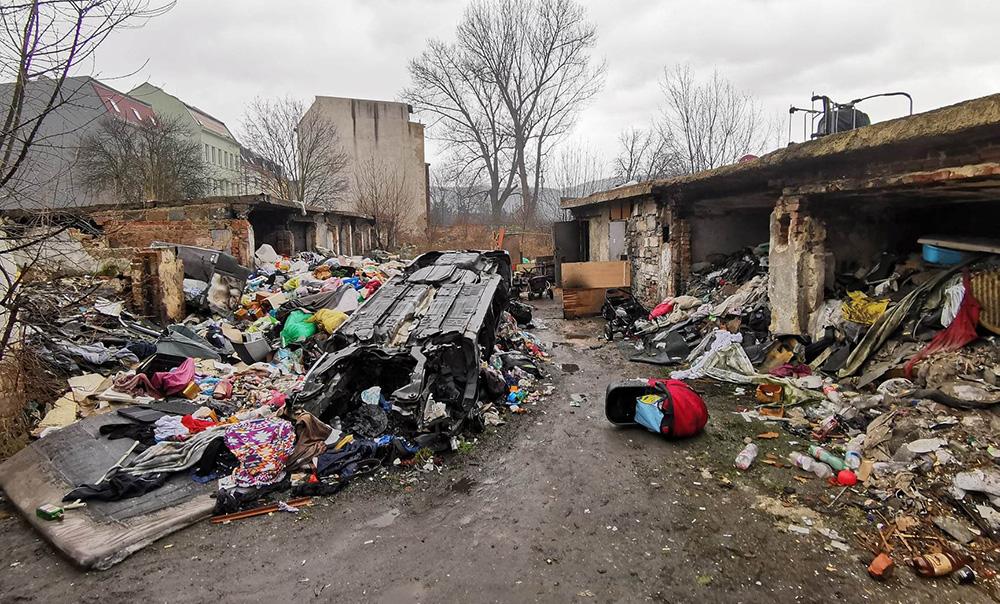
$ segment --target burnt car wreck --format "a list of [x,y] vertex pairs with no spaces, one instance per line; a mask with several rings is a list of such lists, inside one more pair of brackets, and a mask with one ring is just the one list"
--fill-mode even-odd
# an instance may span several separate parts
[[[506,252],[467,252],[431,252],[423,255],[374,293],[326,343],[324,354],[307,375],[301,391],[294,397],[296,406],[336,425],[338,421],[355,434],[382,434],[387,428],[396,433],[418,433],[417,442],[435,448],[444,448],[449,438],[465,429],[480,430],[484,423],[476,403],[480,397],[480,374],[483,362],[493,354],[502,317],[508,305],[512,274],[510,259]],[[363,401],[361,394],[378,386],[379,399]]]

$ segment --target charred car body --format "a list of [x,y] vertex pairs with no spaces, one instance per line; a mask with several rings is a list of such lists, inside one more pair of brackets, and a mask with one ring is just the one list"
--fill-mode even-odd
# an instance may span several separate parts
[[[312,367],[295,399],[296,405],[328,422],[340,417],[345,429],[362,435],[382,433],[389,424],[407,431],[442,437],[454,435],[468,425],[481,422],[476,413],[481,362],[493,352],[499,320],[508,305],[512,274],[510,259],[506,252],[464,252],[432,252],[422,255],[373,294],[327,342],[325,355]],[[361,401],[361,392],[380,386],[381,404],[368,404]]]

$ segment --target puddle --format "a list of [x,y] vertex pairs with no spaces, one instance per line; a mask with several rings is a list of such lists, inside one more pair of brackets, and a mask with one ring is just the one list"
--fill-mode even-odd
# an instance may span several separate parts
[[399,509],[394,508],[366,522],[365,525],[377,528],[385,528],[393,524],[395,520],[401,513]]
[[463,477],[450,485],[449,489],[455,492],[468,495],[476,484],[475,481],[468,477]]

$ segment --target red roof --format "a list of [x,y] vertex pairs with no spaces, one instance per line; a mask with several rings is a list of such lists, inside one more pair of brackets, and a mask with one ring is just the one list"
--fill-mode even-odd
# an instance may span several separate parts
[[96,92],[106,107],[108,113],[133,124],[152,125],[157,125],[155,114],[150,105],[95,82],[93,85]]

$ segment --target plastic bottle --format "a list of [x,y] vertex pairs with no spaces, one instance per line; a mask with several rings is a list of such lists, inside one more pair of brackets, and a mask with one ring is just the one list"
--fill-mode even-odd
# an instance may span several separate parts
[[758,453],[758,447],[752,443],[746,446],[739,454],[736,458],[735,465],[739,470],[747,470],[753,462]]
[[789,456],[789,460],[795,465],[805,471],[811,472],[819,478],[824,479],[833,476],[834,473],[830,466],[803,454],[796,452],[792,452]]
[[840,404],[843,403],[843,395],[835,385],[825,385],[822,389],[828,400],[836,404]]
[[815,445],[811,445],[808,451],[810,455],[816,459],[821,461],[828,465],[835,470],[838,471],[846,469],[847,467],[843,461],[821,447]]
[[860,467],[862,459],[861,452],[861,448],[865,440],[865,434],[860,434],[849,441],[846,446],[846,452],[844,456],[844,462],[848,469],[855,470]]

